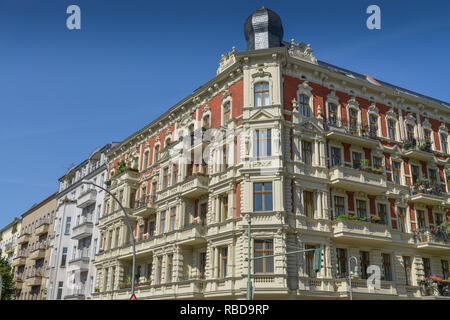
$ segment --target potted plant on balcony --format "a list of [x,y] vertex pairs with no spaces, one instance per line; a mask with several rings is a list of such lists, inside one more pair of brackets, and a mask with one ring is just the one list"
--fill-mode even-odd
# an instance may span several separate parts
[[372,223],[376,223],[377,224],[381,223],[381,218],[377,216],[371,216],[370,219]]

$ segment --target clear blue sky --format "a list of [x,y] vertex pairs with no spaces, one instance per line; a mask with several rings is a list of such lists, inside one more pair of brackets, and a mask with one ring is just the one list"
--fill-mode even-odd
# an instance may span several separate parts
[[[450,3],[446,1],[241,1],[206,1],[78,0],[0,0],[0,176],[0,228],[57,189],[57,179],[63,175],[72,163],[78,164],[95,149],[111,141],[120,141],[139,129],[214,76],[221,54],[235,46],[240,51],[246,49],[243,28],[244,20],[255,10],[264,5],[278,13],[282,19],[286,41],[293,39],[311,44],[318,59],[395,84],[449,102]],[[66,8],[72,4],[80,5],[82,13],[82,31],[69,31],[66,27]],[[382,15],[382,31],[369,31],[366,27],[366,8],[371,4],[380,5]]]

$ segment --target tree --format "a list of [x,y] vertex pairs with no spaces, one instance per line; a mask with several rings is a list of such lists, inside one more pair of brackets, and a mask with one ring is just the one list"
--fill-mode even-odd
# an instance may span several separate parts
[[11,298],[15,291],[13,272],[13,269],[10,264],[7,258],[1,257],[0,258],[0,273],[2,277],[2,288],[0,300],[11,300]]

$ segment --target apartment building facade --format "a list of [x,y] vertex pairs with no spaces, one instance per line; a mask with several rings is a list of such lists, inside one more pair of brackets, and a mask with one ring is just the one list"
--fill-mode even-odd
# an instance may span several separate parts
[[79,300],[90,299],[95,281],[95,269],[93,262],[98,251],[99,234],[97,225],[103,211],[104,191],[91,185],[82,183],[85,179],[103,187],[107,175],[106,164],[106,152],[111,148],[112,144],[108,144],[103,147],[94,150],[88,158],[80,164],[69,169],[67,173],[59,179],[59,190],[57,196],[57,207],[53,233],[50,245],[51,255],[48,267],[49,279],[47,286],[48,300]]
[[53,222],[56,208],[56,192],[41,202],[34,205],[26,212],[22,216],[20,233],[17,240],[17,253],[12,263],[15,271],[15,278],[16,290],[15,299],[22,300],[40,300],[46,298],[46,284],[47,276],[45,272],[49,259],[49,240],[52,233]]
[[[239,52],[234,49],[222,55],[216,76],[154,121],[129,137],[108,153],[108,188],[124,206],[132,222],[131,233],[120,208],[110,196],[105,196],[105,213],[98,225],[101,233],[100,251],[96,258],[97,280],[93,299],[130,299],[132,237],[136,243],[136,295],[138,299],[240,299],[245,297],[247,288],[248,226],[251,221],[250,250],[255,257],[321,247],[324,253],[324,267],[317,275],[312,270],[312,255],[308,253],[259,259],[251,264],[251,277],[255,299],[349,299],[348,266],[354,256],[362,271],[361,278],[353,280],[353,297],[357,299],[443,299],[441,292],[423,290],[419,279],[433,275],[448,279],[450,250],[447,227],[450,216],[448,168],[450,115],[449,104],[317,60],[311,47],[305,43],[285,42],[280,18],[271,10],[259,9],[244,24],[248,50]],[[368,288],[366,282],[370,264],[381,269],[381,287],[376,290]]]
[[20,231],[21,225],[21,219],[15,218],[14,220],[2,229],[0,231],[0,256],[7,259],[11,264],[16,255],[17,242]]

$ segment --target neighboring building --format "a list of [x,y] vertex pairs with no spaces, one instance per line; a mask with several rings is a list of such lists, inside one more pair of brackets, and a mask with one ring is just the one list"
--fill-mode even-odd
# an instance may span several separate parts
[[21,226],[21,219],[15,217],[12,222],[0,230],[0,256],[8,259],[11,264],[16,255],[17,241]]
[[[438,231],[438,226],[450,220],[449,181],[446,174],[449,154],[450,104],[446,103],[316,60],[309,45],[284,42],[281,20],[272,10],[259,9],[244,23],[248,50],[239,53],[235,49],[222,55],[216,76],[151,123],[128,138],[109,152],[109,190],[121,201],[131,218],[133,229],[131,235],[121,209],[109,195],[105,199],[105,215],[100,219],[101,251],[96,258],[97,284],[93,299],[129,299],[132,256],[131,237],[136,240],[137,278],[137,299],[240,299],[246,296],[248,268],[245,259],[248,255],[247,220],[251,219],[251,251],[254,256],[281,254],[305,248],[322,247],[324,252],[324,268],[317,275],[312,272],[312,257],[310,253],[266,258],[253,262],[251,271],[255,299],[295,299],[316,298],[349,299],[348,262],[353,255],[362,267],[362,278],[353,281],[353,298],[358,299],[390,299],[423,298],[418,279],[423,276],[436,275],[447,279],[450,248],[447,232]],[[366,287],[367,268],[370,264],[381,268],[381,286],[378,291]],[[208,158],[201,162],[202,153]]]
[[22,221],[20,234],[17,240],[17,254],[13,261],[12,265],[15,271],[15,281],[17,290],[15,298],[19,300],[40,300],[46,298],[45,285],[46,287],[46,277],[45,272],[49,258],[49,240],[52,230],[56,206],[56,192],[41,202],[32,206],[29,210],[22,215]]
[[64,176],[59,179],[59,191],[57,195],[57,209],[55,218],[54,231],[50,246],[51,250],[51,256],[48,268],[49,274],[49,280],[47,284],[48,300],[79,300],[90,298],[95,282],[95,269],[93,265],[99,246],[99,233],[97,227],[98,220],[102,216],[104,203],[104,191],[87,184],[83,184],[82,180],[88,180],[103,187],[107,176],[107,160],[105,154],[115,143],[97,149],[84,161],[78,165],[71,168]]

